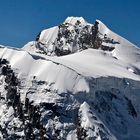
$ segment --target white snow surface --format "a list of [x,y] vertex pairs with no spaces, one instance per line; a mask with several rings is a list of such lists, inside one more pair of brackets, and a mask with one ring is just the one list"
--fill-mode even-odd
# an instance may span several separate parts
[[[19,71],[19,76],[22,75],[26,75],[29,80],[31,76],[32,77],[35,76],[39,80],[47,81],[51,83],[55,83],[55,88],[64,91],[67,89],[71,91],[78,90],[89,91],[88,85],[83,77],[95,77],[93,78],[102,77],[106,77],[110,76],[122,78],[126,78],[135,80],[140,81],[140,75],[136,74],[132,71],[130,71],[130,68],[135,70],[135,66],[138,70],[140,66],[135,64],[139,64],[138,60],[139,56],[134,58],[136,58],[135,60],[133,57],[133,52],[131,55],[132,57],[128,56],[128,58],[132,58],[134,63],[130,63],[129,59],[124,59],[122,60],[116,59],[109,53],[107,53],[101,50],[90,49],[77,53],[61,57],[51,57],[41,54],[33,53],[35,54],[30,54],[24,50],[8,48],[0,48],[0,56],[1,58],[5,58],[9,60],[12,67],[12,68],[20,70]],[[75,87],[74,88],[75,82],[77,83]],[[80,86],[79,85],[78,83],[80,83]],[[126,56],[123,57],[126,58]],[[82,83],[83,86],[81,86]]]
[[56,36],[58,32],[58,27],[56,26],[57,27],[53,27],[42,31],[40,36],[39,41],[45,44],[49,44],[48,45],[53,42],[54,42],[54,41],[56,38]]
[[77,20],[81,22],[82,25],[88,24],[83,17],[75,17],[71,16],[73,17],[68,17],[66,18],[65,23],[69,23],[75,25],[75,24],[77,21]]

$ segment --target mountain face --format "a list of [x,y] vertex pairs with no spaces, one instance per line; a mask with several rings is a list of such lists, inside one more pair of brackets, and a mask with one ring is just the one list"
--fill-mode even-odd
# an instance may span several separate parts
[[89,24],[81,17],[68,17],[64,22],[58,26],[43,30],[37,36],[35,40],[28,43],[21,49],[13,48],[0,45],[0,139],[5,140],[88,140],[140,140],[140,80],[140,49],[125,39],[111,31],[101,21],[96,20],[94,24]]

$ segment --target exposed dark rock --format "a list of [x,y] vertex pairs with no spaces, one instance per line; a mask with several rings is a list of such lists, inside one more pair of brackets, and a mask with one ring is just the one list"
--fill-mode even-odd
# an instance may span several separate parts
[[131,101],[131,100],[126,97],[125,98],[127,102],[128,112],[128,113],[134,117],[137,117],[137,113]]

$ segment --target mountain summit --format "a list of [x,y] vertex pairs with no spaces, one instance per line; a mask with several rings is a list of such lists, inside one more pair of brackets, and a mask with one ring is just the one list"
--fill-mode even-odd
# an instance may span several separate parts
[[97,19],[94,24],[90,24],[81,17],[68,17],[62,24],[42,31],[38,34],[35,40],[28,43],[21,49],[2,46],[0,46],[0,139],[5,140],[20,140],[24,139],[31,140],[66,140],[134,140],[140,140],[140,104],[140,49],[130,42],[113,32],[105,25]]
[[70,54],[84,50],[88,48],[100,49],[104,50],[111,51],[114,49],[114,45],[119,43],[118,41],[113,39],[111,35],[111,37],[107,36],[107,27],[105,27],[105,25],[98,20],[94,23],[96,24],[90,24],[85,21],[82,17],[68,17],[63,23],[56,27],[55,27],[41,31],[36,38],[36,41],[34,42],[29,43],[26,45],[24,47],[25,50],[30,51],[32,50],[36,52],[45,53],[48,55],[53,56],[61,56],[65,55]]

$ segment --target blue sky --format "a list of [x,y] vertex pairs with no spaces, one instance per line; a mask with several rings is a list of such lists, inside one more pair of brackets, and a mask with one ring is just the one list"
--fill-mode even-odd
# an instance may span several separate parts
[[135,44],[140,46],[140,0],[0,0],[0,44],[8,45],[15,47],[21,47],[29,41],[34,40],[37,34],[42,30],[59,24],[63,22],[67,16],[81,16],[85,18],[89,22],[94,23],[95,19],[99,19],[107,25],[111,29]]

